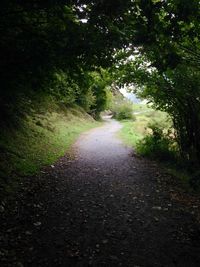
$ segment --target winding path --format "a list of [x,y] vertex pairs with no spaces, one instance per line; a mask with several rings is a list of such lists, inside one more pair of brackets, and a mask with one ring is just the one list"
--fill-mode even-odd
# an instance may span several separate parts
[[7,246],[12,248],[7,257],[4,254],[4,266],[35,266],[39,267],[52,266],[106,266],[155,267],[168,266],[193,267],[200,266],[200,249],[199,226],[196,221],[195,208],[188,207],[177,199],[174,189],[170,182],[170,177],[165,172],[161,171],[155,163],[136,157],[131,149],[123,145],[116,135],[121,126],[118,122],[108,119],[104,126],[94,129],[81,136],[74,146],[75,154],[75,159],[70,160],[67,156],[60,159],[56,165],[48,168],[41,174],[24,186],[24,190],[21,194],[18,215],[14,221],[10,222],[8,228],[12,229],[13,225],[18,225],[8,235]]

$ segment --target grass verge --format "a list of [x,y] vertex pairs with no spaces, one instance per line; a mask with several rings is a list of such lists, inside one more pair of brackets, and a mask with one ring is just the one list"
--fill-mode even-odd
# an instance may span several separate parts
[[[148,129],[148,125],[156,121],[158,125],[162,125],[166,132],[170,126],[170,121],[169,121],[166,113],[154,110],[142,104],[136,104],[133,109],[135,114],[136,119],[135,121],[127,120],[121,121],[123,127],[119,133],[119,136],[125,144],[134,148],[138,154],[137,147],[137,143],[141,140],[151,132],[149,128]],[[162,160],[153,158],[158,161],[161,167],[164,168],[169,175],[171,175],[176,179],[176,183],[178,182],[185,191],[191,192],[195,192],[200,193],[200,186],[195,184],[193,185],[191,181],[195,180],[193,176],[195,173],[191,171],[188,171],[188,167],[186,163],[181,162],[180,163],[178,159],[173,161],[171,160]]]
[[137,125],[136,122],[128,120],[125,120],[121,121],[121,123],[123,126],[120,132],[119,131],[119,136],[125,144],[126,144],[132,147],[135,147],[138,141],[142,139],[143,135],[136,128]]
[[0,166],[1,190],[5,193],[10,190],[10,185],[14,183],[18,177],[32,175],[38,172],[43,167],[54,163],[59,157],[63,156],[81,133],[87,130],[100,125],[100,122],[97,122],[82,109],[78,107],[69,108],[56,106],[56,108],[38,113],[29,114],[17,128],[5,128],[1,130],[0,143],[1,152],[0,157]]
[[128,145],[129,145],[135,148],[137,143],[142,139],[149,133],[150,133],[150,129],[148,128],[148,124],[153,122],[157,122],[158,124],[162,124],[166,129],[168,128],[170,124],[168,120],[167,115],[166,113],[154,110],[151,108],[147,107],[147,105],[143,104],[134,104],[133,107],[134,114],[136,119],[135,121],[129,120],[125,120],[121,121],[123,127],[119,133],[119,137]]

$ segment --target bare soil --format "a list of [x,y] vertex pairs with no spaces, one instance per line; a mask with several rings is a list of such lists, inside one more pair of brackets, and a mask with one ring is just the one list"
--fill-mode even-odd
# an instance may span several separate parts
[[121,126],[118,122],[108,119],[104,126],[90,131],[82,136],[73,147],[75,157],[71,160],[67,155],[59,160],[56,164],[46,168],[36,176],[23,179],[20,190],[14,198],[5,200],[0,207],[1,220],[0,239],[0,266],[12,267],[16,266],[20,267],[27,266],[41,267],[50,266],[106,266],[157,267],[166,266],[193,267],[200,266],[200,234],[199,211],[199,199],[184,192],[169,174],[164,171],[154,162],[143,159],[135,155],[132,149],[123,145],[116,135]]

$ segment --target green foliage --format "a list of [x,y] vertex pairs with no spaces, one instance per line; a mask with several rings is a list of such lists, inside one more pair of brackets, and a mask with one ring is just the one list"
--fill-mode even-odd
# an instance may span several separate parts
[[120,105],[115,109],[114,118],[115,118],[119,120],[125,120],[127,119],[134,120],[135,118],[133,114],[132,105],[128,103],[125,103]]
[[143,139],[139,141],[136,147],[137,152],[142,155],[145,156],[162,160],[174,160],[175,158],[175,142],[173,138],[169,134],[165,134],[160,126],[156,124],[152,124],[147,126],[152,130],[152,134],[150,134],[146,135]]
[[[174,40],[170,42],[175,46],[169,53],[170,48],[166,46],[166,53],[162,52],[162,47],[153,42],[150,46],[144,48],[145,51],[137,51],[135,57],[132,59],[123,59],[117,69],[116,75],[119,83],[134,84],[134,90],[139,96],[149,100],[155,108],[167,112],[170,116],[173,122],[179,149],[184,160],[188,160],[193,163],[196,162],[196,166],[199,166],[200,154],[200,105],[199,101],[200,95],[200,72],[197,63],[200,52],[200,49],[196,43],[191,47],[188,46],[184,48],[182,43],[180,46],[181,40],[181,36],[179,40],[179,46]],[[163,43],[168,42],[170,38],[167,33],[163,33],[162,40]],[[184,36],[184,46],[192,41]],[[174,62],[170,61],[167,54],[173,53]],[[194,30],[194,34],[193,38],[198,35],[198,28]],[[179,57],[178,61],[175,60]],[[159,31],[157,34],[161,34]]]
[[59,105],[53,100],[48,99],[46,106],[42,101],[43,107],[41,108],[38,103],[34,103],[35,112],[26,116],[26,118],[21,121],[21,125],[17,129],[13,127],[1,131],[0,142],[1,153],[0,158],[0,177],[1,187],[6,188],[13,183],[15,178],[27,175],[32,175],[39,171],[43,167],[54,163],[59,157],[63,156],[81,133],[100,124],[95,122],[83,109],[77,106],[67,108],[63,105]]
[[194,163],[198,166],[200,159],[200,105],[199,101],[200,95],[199,82],[200,78],[199,63],[200,50],[199,39],[200,34],[199,19],[199,13],[200,3],[195,0],[189,2],[185,1],[157,1],[137,1],[139,13],[136,20],[140,21],[140,27],[136,22],[135,31],[135,40],[138,40],[138,46],[134,45],[116,52],[116,57],[119,61],[116,65],[116,79],[118,84],[132,84],[136,93],[152,102],[156,108],[168,113],[172,119],[176,133],[177,142],[183,159]]
[[200,86],[199,82],[200,74],[199,70],[196,70],[192,67],[180,65],[173,70],[168,70],[161,76],[158,71],[153,70],[145,87],[139,94],[151,100],[157,108],[165,111],[171,116],[174,126],[176,130],[176,134],[178,141],[179,147],[183,158],[192,161],[197,161],[200,157],[199,129],[200,121],[200,105],[199,101],[200,93]]
[[96,98],[90,86],[89,88],[85,88],[85,90],[79,93],[76,103],[80,105],[83,109],[89,113],[90,113],[92,106],[95,105],[96,99]]
[[125,119],[135,120],[135,116],[133,114],[133,107],[132,103],[128,100],[127,100],[119,93],[114,96],[113,95],[112,101],[110,107],[111,112],[112,110],[113,116],[113,117],[119,120],[127,120]]
[[137,142],[141,140],[148,134],[152,133],[152,132],[148,127],[149,124],[163,125],[161,126],[164,132],[167,133],[171,127],[171,123],[166,113],[160,111],[154,110],[146,105],[144,104],[133,104],[134,113],[135,113],[136,120],[132,121],[122,121],[123,128],[121,130],[119,135],[125,143],[135,148],[136,148]]
[[101,112],[107,109],[110,105],[111,100],[112,98],[112,94],[110,90],[110,86],[112,82],[111,76],[110,75],[108,71],[101,69],[100,72],[93,72],[91,73],[92,81],[91,86],[90,88],[92,92],[95,99],[94,103],[91,106],[91,112],[94,114],[95,118],[99,118]]
[[66,73],[62,71],[57,71],[54,75],[54,76],[50,85],[49,86],[49,91],[48,93],[55,97],[57,100],[58,101],[66,104],[74,104],[77,98],[78,92],[79,92],[79,88],[78,84],[69,77],[68,77]]
[[143,130],[142,133],[139,129],[138,131],[138,122],[137,118],[136,121],[128,120],[121,121],[121,122],[123,126],[119,133],[119,137],[123,140],[124,143],[134,148],[136,147],[137,142],[143,138],[143,131],[145,131],[144,127],[142,130]]
[[[1,0],[0,7],[1,12],[0,21],[1,26],[0,31],[1,38],[0,47],[0,69],[1,91],[0,96],[3,96],[7,101],[10,96],[22,93],[32,92],[36,93],[43,88],[44,80],[46,84],[54,78],[55,74],[59,70],[58,76],[63,76],[63,72],[67,74],[69,82],[69,77],[78,80],[82,80],[82,72],[97,70],[101,66],[106,67],[112,65],[112,59],[113,49],[121,46],[125,37],[122,30],[124,26],[125,17],[130,5],[129,1],[123,1],[119,0],[113,5],[104,1],[68,1],[64,0],[58,1],[14,1]],[[120,20],[116,20],[115,17],[120,17]],[[60,77],[56,77],[58,81]]]

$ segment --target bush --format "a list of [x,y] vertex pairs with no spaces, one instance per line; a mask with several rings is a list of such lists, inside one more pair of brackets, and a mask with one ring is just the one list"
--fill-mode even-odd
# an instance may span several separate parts
[[115,103],[117,104],[113,105],[112,109],[113,115],[114,113],[113,117],[119,120],[124,120],[128,119],[135,120],[135,116],[133,115],[133,111],[132,104],[129,102],[125,100],[119,103]]
[[162,160],[174,160],[176,155],[175,147],[175,141],[171,136],[170,138],[170,133],[166,134],[165,135],[162,128],[161,128],[156,124],[152,124],[148,126],[152,131],[152,134],[149,134],[146,136],[140,141],[138,143],[136,147],[138,153],[144,156],[146,156]]
[[55,98],[59,103],[63,103],[69,105],[74,104],[77,98],[80,89],[77,83],[69,77],[68,76],[66,73],[60,70],[56,70],[58,71],[53,75],[51,82],[47,87],[48,89],[47,94],[49,94],[55,97]]

